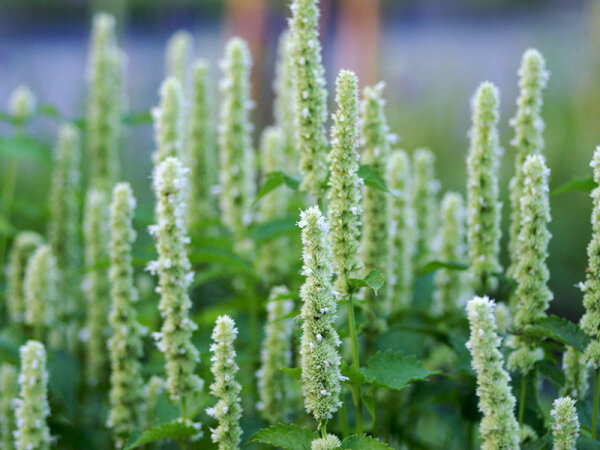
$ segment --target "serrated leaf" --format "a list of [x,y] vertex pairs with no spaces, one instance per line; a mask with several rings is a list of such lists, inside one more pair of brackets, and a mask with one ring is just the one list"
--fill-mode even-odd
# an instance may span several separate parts
[[177,440],[188,439],[199,434],[200,430],[191,424],[175,420],[175,421],[155,426],[148,430],[144,431],[136,441],[126,447],[126,450],[137,448],[145,444],[154,442],[165,439],[172,439]]
[[32,159],[47,162],[51,160],[52,153],[51,148],[42,142],[29,136],[23,135],[15,135],[10,137],[0,137],[0,154],[10,158],[17,158]]
[[349,366],[346,361],[342,361],[341,368],[341,372],[342,376],[349,378],[344,382],[350,385],[361,384],[365,383],[365,377],[361,372],[359,368],[358,368],[353,364]]
[[280,368],[280,370],[291,377],[296,380],[301,380],[301,368]]
[[298,189],[300,184],[300,180],[290,176],[281,171],[273,171],[265,174],[265,181],[263,185],[257,194],[252,204],[254,205],[263,197],[280,186],[285,184],[285,185],[294,190]]
[[383,286],[384,282],[384,278],[381,270],[377,269],[371,271],[362,279],[352,278],[348,280],[349,282],[349,287],[351,292],[354,292],[363,287],[371,287],[376,295],[378,291]]
[[358,176],[362,178],[366,186],[372,187],[389,193],[390,192],[384,179],[382,175],[377,171],[368,165],[359,165]]
[[428,370],[424,368],[422,362],[417,360],[414,356],[406,356],[400,352],[393,352],[389,350],[383,353],[379,352],[369,358],[366,367],[360,368],[367,382],[377,385],[396,390],[402,390],[409,384],[414,381],[424,380],[428,377],[437,373]]
[[590,177],[575,177],[569,181],[552,190],[550,195],[557,195],[568,192],[575,191],[590,191],[598,186],[591,175]]
[[248,441],[247,445],[254,443],[264,444],[279,448],[293,450],[311,450],[311,442],[320,437],[317,432],[294,424],[286,425],[279,423],[268,428],[264,428],[255,433]]
[[588,335],[574,323],[559,317],[552,315],[548,317],[538,320],[536,325],[528,326],[523,330],[523,334],[532,335],[549,338],[568,345],[583,353],[585,350],[590,340]]
[[590,438],[582,436],[581,436],[577,439],[576,448],[579,450],[600,450],[600,442],[593,440]]
[[369,436],[365,434],[359,435],[352,435],[347,437],[342,441],[341,448],[344,450],[390,450],[391,448],[386,444],[373,437]]
[[419,275],[425,275],[436,271],[442,269],[463,271],[468,269],[468,265],[462,263],[456,262],[451,262],[453,261],[447,262],[440,261],[434,260],[436,261],[431,261],[427,263],[423,266],[419,272]]
[[296,226],[297,218],[295,217],[282,217],[259,223],[255,223],[250,226],[249,235],[254,241],[259,242],[268,241],[280,236],[291,233],[300,229]]

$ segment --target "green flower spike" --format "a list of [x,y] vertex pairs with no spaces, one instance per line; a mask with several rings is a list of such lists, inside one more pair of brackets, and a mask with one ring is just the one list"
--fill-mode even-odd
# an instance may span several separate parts
[[290,24],[293,52],[295,95],[296,121],[298,144],[300,151],[300,172],[303,177],[301,189],[309,193],[316,199],[320,199],[326,190],[327,164],[327,158],[328,146],[325,125],[327,120],[327,97],[326,84],[322,62],[322,49],[319,41],[318,24],[320,13],[318,6],[318,0],[294,0],[291,6],[292,14]]
[[311,442],[311,450],[334,450],[340,448],[341,444],[340,440],[336,436],[331,434],[328,434],[324,437],[316,439]]
[[[438,253],[438,260],[446,262],[464,262],[466,258],[465,227],[465,218],[464,203],[459,193],[449,192],[444,195],[441,206],[441,226],[439,240],[440,247]],[[465,295],[467,291],[466,281],[463,271],[442,269],[437,272],[435,279],[436,291],[434,295],[436,310],[442,313],[448,313],[464,305]]]
[[392,299],[394,303],[391,306],[393,312],[408,306],[412,300],[413,268],[412,260],[414,248],[413,239],[415,235],[415,222],[413,206],[410,160],[407,154],[402,150],[395,150],[391,155],[387,175],[387,184],[393,195],[390,206],[391,228],[392,276],[390,281],[393,285]]
[[509,233],[509,245],[510,265],[508,269],[508,275],[514,278],[516,269],[519,259],[518,255],[519,249],[519,232],[521,225],[521,216],[520,199],[523,194],[524,180],[526,176],[523,172],[523,165],[528,155],[540,154],[544,145],[542,134],[544,127],[544,123],[541,117],[542,97],[542,92],[546,85],[549,74],[545,68],[545,61],[541,54],[535,49],[529,49],[523,55],[519,75],[520,94],[517,100],[517,114],[510,122],[515,131],[515,137],[511,144],[516,148],[515,171],[510,183],[511,222]]
[[14,443],[14,432],[16,429],[16,420],[14,410],[14,402],[18,394],[18,374],[16,368],[10,364],[4,363],[0,368],[0,448],[8,450],[12,450],[15,448]]
[[256,406],[262,413],[263,417],[272,423],[285,419],[287,411],[286,392],[288,388],[285,377],[281,377],[281,368],[291,366],[291,340],[294,322],[292,318],[287,318],[294,308],[294,302],[290,300],[282,300],[282,297],[289,296],[289,292],[285,286],[276,286],[271,291],[267,305],[268,317],[263,345],[261,353],[261,367],[257,374],[260,399],[260,403]]
[[156,216],[157,224],[149,227],[150,234],[155,238],[159,259],[149,263],[147,269],[153,274],[159,274],[159,286],[157,290],[161,297],[159,308],[163,320],[162,331],[153,334],[159,349],[164,355],[166,360],[167,383],[166,387],[172,400],[183,400],[186,395],[202,390],[203,381],[194,373],[200,355],[191,342],[192,335],[197,326],[189,317],[189,310],[192,305],[187,291],[193,280],[193,275],[186,248],[190,241],[184,225],[185,211],[184,194],[187,188],[187,172],[177,158],[168,157],[154,169],[153,184],[156,200]]
[[50,434],[46,421],[50,414],[47,394],[48,374],[46,368],[46,352],[44,346],[39,342],[30,340],[20,348],[21,366],[19,377],[20,392],[15,412],[17,428],[14,434],[16,447],[17,450],[46,450],[50,448],[51,441]]
[[239,424],[242,413],[240,402],[241,385],[235,380],[235,375],[239,369],[235,361],[236,354],[234,344],[238,331],[233,320],[228,315],[218,316],[212,335],[213,343],[210,349],[213,354],[212,359],[211,371],[216,379],[210,386],[211,392],[218,400],[215,406],[206,410],[207,414],[217,419],[219,425],[211,430],[212,442],[217,444],[219,450],[232,450],[239,449],[242,431]]
[[553,421],[552,425],[553,441],[553,450],[576,450],[576,442],[579,435],[580,427],[575,406],[575,400],[567,396],[556,399],[553,404],[553,408],[551,414]]
[[156,145],[156,149],[153,155],[154,164],[158,165],[168,157],[174,157],[181,158],[183,154],[184,124],[183,117],[183,95],[181,85],[177,79],[170,77],[162,82],[160,89],[160,102],[158,107],[152,109],[152,114],[154,121],[154,138]]
[[123,57],[116,41],[116,24],[113,17],[104,13],[94,15],[88,65],[88,99],[86,125],[87,147],[92,159],[91,185],[96,188],[109,191],[118,177],[121,130],[123,67]]
[[166,57],[167,76],[177,79],[184,90],[186,90],[188,83],[188,70],[192,54],[193,38],[189,32],[184,30],[179,30],[172,35],[167,42]]
[[36,96],[27,85],[19,85],[12,93],[9,102],[9,110],[13,118],[18,124],[22,124],[32,117],[36,111],[37,105]]
[[434,256],[433,241],[434,243],[437,227],[438,204],[436,196],[439,189],[439,184],[435,177],[435,168],[434,170],[435,156],[429,149],[417,149],[414,153],[412,158],[414,175],[413,186],[413,198],[414,212],[416,224],[416,233],[414,257],[414,269],[416,274],[426,264],[432,260]]
[[252,125],[250,121],[250,112],[253,106],[250,96],[250,80],[251,58],[246,42],[239,38],[231,38],[227,45],[225,58],[222,63],[223,77],[221,82],[222,98],[220,116],[219,139],[221,164],[220,171],[220,199],[223,221],[239,239],[244,236],[246,228],[252,220],[251,207],[255,194],[254,171],[255,161],[252,145]]
[[[514,325],[516,329],[521,329],[526,326],[535,324],[538,320],[546,316],[546,311],[553,296],[548,287],[549,272],[546,263],[548,255],[548,246],[551,235],[548,230],[548,224],[550,220],[550,213],[548,179],[549,171],[541,155],[530,155],[526,159],[523,169],[524,181],[520,201],[521,215],[521,225],[518,237],[517,262],[514,273],[517,283],[514,297],[515,301]],[[543,358],[543,351],[539,345],[541,343],[539,339],[523,336],[514,336],[513,346],[517,349],[509,356],[508,366],[512,370],[518,370],[525,374],[531,370],[535,362]]]
[[43,333],[52,322],[57,315],[56,308],[58,304],[57,285],[58,277],[56,264],[56,260],[52,252],[51,246],[47,244],[37,248],[31,257],[28,263],[24,279],[25,307],[25,323],[34,329],[36,337],[41,338]]
[[109,396],[110,408],[107,424],[113,431],[118,448],[124,447],[129,437],[140,427],[144,394],[139,382],[141,375],[140,359],[142,355],[142,329],[136,320],[135,302],[138,298],[133,279],[132,256],[132,245],[135,238],[135,232],[132,226],[135,202],[130,186],[126,183],[118,183],[113,190],[110,212],[110,227],[111,231],[110,244],[110,272],[112,304],[109,317],[112,333],[108,343],[111,370],[110,379],[110,392]]
[[467,217],[468,231],[467,235],[469,254],[469,280],[475,293],[482,295],[494,288],[496,280],[493,276],[502,270],[499,261],[499,247],[501,234],[500,225],[501,204],[499,200],[498,180],[499,150],[497,127],[499,116],[499,94],[497,88],[489,82],[483,82],[472,99],[472,127],[470,131],[471,143],[467,160],[467,191],[468,195],[467,206]]
[[353,72],[343,70],[338,74],[336,94],[337,111],[333,116],[333,124],[331,134],[332,149],[329,156],[331,167],[331,176],[329,180],[329,221],[331,229],[331,238],[334,270],[337,276],[335,287],[340,294],[347,295],[349,290],[349,280],[362,266],[359,253],[360,247],[360,231],[362,211],[361,198],[361,190],[364,183],[358,175],[359,164],[358,145],[358,109],[359,105],[358,94],[358,80]]
[[479,398],[479,409],[483,414],[483,418],[480,424],[480,433],[483,441],[481,446],[481,450],[496,450],[500,449],[515,450],[519,449],[519,427],[514,415],[515,405],[515,399],[510,388],[510,376],[503,366],[503,357],[500,351],[501,339],[497,333],[494,311],[495,303],[487,297],[474,297],[467,305],[466,309],[470,325],[470,338],[466,345],[472,356],[472,365],[477,375],[477,394]]
[[303,274],[306,278],[300,292],[303,303],[301,314],[303,320],[301,345],[300,349],[303,391],[305,408],[321,425],[331,418],[341,405],[340,397],[341,385],[339,345],[342,345],[334,326],[336,311],[336,298],[332,285],[332,255],[328,237],[330,228],[317,206],[309,208],[301,213],[298,225],[302,230],[303,256]]
[[107,362],[106,341],[108,325],[108,314],[110,294],[110,286],[108,274],[108,269],[104,266],[109,260],[109,242],[110,238],[109,221],[109,198],[106,192],[92,188],[88,193],[87,197],[84,217],[85,265],[92,268],[87,272],[83,282],[82,288],[87,300],[86,336],[87,352],[87,371],[88,381],[92,386],[105,381]]
[[[585,308],[585,312],[580,321],[580,326],[592,339],[585,352],[585,361],[596,369],[600,368],[600,344],[599,340],[600,334],[600,261],[597,256],[600,252],[600,187],[596,187],[591,193],[593,207],[591,216],[592,228],[592,238],[587,248],[588,260],[588,267],[586,273],[586,281],[579,284],[579,287],[584,294],[583,303]],[[594,182],[600,183],[600,146],[596,148],[591,164],[594,172]]]
[[563,354],[562,366],[565,377],[565,384],[559,393],[562,395],[567,395],[575,399],[583,400],[584,399],[589,388],[588,373],[588,368],[582,354],[572,347],[568,346]]
[[43,239],[38,233],[26,231],[18,234],[14,241],[7,267],[7,287],[6,304],[9,317],[12,322],[17,323],[24,321],[25,311],[25,305],[24,280],[27,264],[34,251],[43,243]]

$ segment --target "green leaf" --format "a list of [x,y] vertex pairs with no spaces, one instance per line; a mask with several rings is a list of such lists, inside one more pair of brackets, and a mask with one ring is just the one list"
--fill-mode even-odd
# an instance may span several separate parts
[[49,104],[43,104],[45,105],[40,105],[37,111],[37,115],[49,117],[55,119],[61,119],[62,117],[61,113],[59,112],[57,108]]
[[551,434],[546,434],[545,436],[532,442],[523,444],[523,450],[537,450],[550,449],[552,442],[552,438]]
[[265,181],[255,198],[252,205],[256,204],[260,199],[266,195],[280,186],[285,184],[290,188],[294,190],[298,189],[300,184],[300,180],[290,176],[281,171],[274,171],[266,174],[265,177]]
[[371,187],[390,193],[390,192],[384,179],[379,172],[368,165],[360,165],[358,172],[358,176],[362,178],[365,185]]
[[359,279],[353,278],[349,279],[349,286],[351,291],[356,291],[362,287],[369,287],[373,289],[376,295],[378,291],[384,284],[384,278],[381,270],[376,269],[370,271],[363,279]]
[[397,390],[402,390],[410,383],[414,381],[425,380],[427,377],[439,373],[430,371],[424,368],[422,362],[417,360],[414,356],[406,356],[400,352],[393,352],[389,350],[383,353],[379,352],[369,358],[366,367],[361,368],[361,372],[369,383]]
[[372,437],[365,434],[359,435],[352,435],[347,437],[343,440],[341,445],[342,449],[347,450],[389,450],[392,448],[386,444],[381,442],[377,439]]
[[311,450],[311,442],[319,438],[319,434],[315,431],[304,428],[294,424],[286,425],[279,423],[268,428],[264,428],[255,433],[249,440],[246,445],[254,443],[264,444],[279,448],[293,450]]
[[598,186],[591,175],[590,177],[575,177],[569,181],[552,190],[550,195],[557,195],[568,192],[575,191],[589,191]]
[[342,361],[341,368],[341,374],[349,379],[344,382],[350,385],[363,384],[367,381],[364,376],[361,372],[359,368],[358,368],[353,364],[349,366],[346,361]]
[[600,442],[593,440],[590,438],[582,436],[580,436],[577,441],[576,446],[577,450],[600,450]]
[[80,372],[80,368],[78,360],[68,353],[60,351],[49,353],[47,365],[49,376],[49,389],[53,396],[58,398],[73,414],[77,399],[77,387],[79,384]]
[[528,326],[523,330],[523,334],[532,336],[545,337],[573,347],[580,352],[584,352],[590,340],[588,335],[583,332],[577,325],[563,318],[552,315],[548,317],[538,320],[536,325]]
[[280,370],[291,377],[296,380],[301,380],[301,368],[280,368]]
[[436,261],[431,261],[427,263],[423,266],[419,272],[420,276],[428,274],[436,271],[440,269],[454,270],[463,271],[468,269],[468,265],[462,263],[456,262],[445,262],[434,260]]
[[130,126],[134,126],[148,124],[153,122],[153,118],[150,110],[143,111],[129,114],[123,116],[122,119],[123,124]]
[[176,420],[175,421],[155,426],[148,430],[143,432],[134,442],[126,447],[126,450],[137,448],[145,444],[154,442],[165,439],[172,439],[177,440],[188,439],[197,435],[201,432],[200,430],[190,423],[186,423]]
[[297,218],[295,217],[282,217],[264,222],[251,224],[249,231],[249,235],[254,241],[259,242],[268,241],[280,236],[291,233],[300,229],[296,226]]
[[19,158],[39,160],[45,162],[51,161],[52,149],[44,143],[33,138],[32,137],[20,134],[9,137],[0,137],[0,154],[10,158]]

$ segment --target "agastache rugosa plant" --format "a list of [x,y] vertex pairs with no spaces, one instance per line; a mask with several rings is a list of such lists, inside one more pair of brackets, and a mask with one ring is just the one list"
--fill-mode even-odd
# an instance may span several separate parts
[[565,378],[565,383],[560,392],[561,395],[567,395],[575,399],[583,400],[584,399],[589,388],[589,382],[588,367],[582,354],[573,347],[568,346],[563,354],[562,367]]
[[[528,155],[522,169],[524,175],[520,201],[520,216],[521,222],[516,251],[517,262],[514,272],[517,285],[514,297],[514,325],[517,330],[535,323],[546,316],[546,311],[553,296],[548,287],[549,273],[546,263],[549,241],[551,236],[548,230],[550,214],[548,179],[549,172],[542,155]],[[513,344],[516,349],[509,357],[508,364],[511,369],[526,374],[532,369],[535,363],[543,358],[544,353],[540,346],[540,339],[522,335],[515,336]]]
[[519,259],[519,231],[521,227],[521,214],[520,199],[523,194],[524,180],[526,176],[523,172],[523,166],[528,155],[540,154],[544,145],[542,134],[544,123],[541,117],[542,97],[542,92],[547,82],[549,75],[545,68],[545,61],[541,54],[535,49],[529,49],[523,55],[519,72],[519,80],[520,94],[517,100],[517,114],[510,122],[515,131],[515,137],[511,144],[516,148],[515,165],[515,172],[510,184],[511,221],[509,233],[509,245],[510,265],[508,269],[508,275],[514,277]]
[[27,85],[19,85],[11,94],[9,101],[9,110],[12,117],[19,127],[21,126],[31,118],[36,111],[37,105],[36,96]]
[[306,278],[300,292],[303,303],[301,314],[303,321],[301,346],[300,350],[303,390],[305,408],[319,423],[319,427],[323,430],[326,423],[341,406],[340,395],[341,388],[340,379],[340,357],[338,349],[341,343],[334,325],[336,310],[336,300],[332,285],[332,255],[329,240],[329,227],[318,207],[314,206],[302,212],[298,224],[302,231],[303,255],[303,274]]
[[50,245],[46,244],[37,248],[29,260],[24,279],[25,309],[24,322],[31,327],[37,340],[41,340],[45,331],[57,316],[56,310],[58,306],[59,299],[57,289],[58,276],[57,271],[56,260],[54,256]]
[[[465,219],[464,202],[459,193],[449,192],[444,195],[441,205],[441,226],[439,240],[438,260],[445,262],[452,262],[463,263],[466,256],[465,225]],[[465,277],[463,271],[444,269],[440,269],[436,275],[435,279],[436,291],[434,295],[436,312],[449,313],[464,305],[464,299],[467,289]]]
[[219,450],[234,450],[239,448],[242,432],[239,423],[242,413],[240,396],[241,386],[234,377],[239,369],[235,361],[236,354],[234,343],[238,333],[235,323],[228,315],[218,316],[212,335],[213,344],[211,346],[212,358],[211,371],[214,376],[214,382],[210,385],[211,394],[218,399],[215,406],[207,409],[207,414],[217,419],[218,423],[217,427],[211,429],[212,442],[217,444]]
[[320,14],[318,6],[318,0],[294,0],[291,6],[292,14],[290,21],[291,36],[293,51],[296,121],[298,145],[300,152],[300,172],[303,177],[301,189],[311,194],[316,200],[321,198],[326,189],[327,165],[327,156],[328,146],[325,126],[327,119],[327,94],[322,57],[322,48],[319,40],[318,25]]
[[8,314],[12,323],[18,323],[24,321],[25,307],[24,279],[28,260],[33,253],[43,242],[43,238],[38,234],[34,232],[25,231],[18,234],[14,241],[7,267],[7,284],[6,305]]
[[553,408],[550,414],[552,418],[553,450],[576,450],[576,442],[579,435],[580,427],[575,406],[575,400],[568,396],[556,399],[553,404]]
[[109,222],[109,197],[105,191],[92,188],[88,193],[86,201],[84,217],[85,263],[90,268],[86,274],[83,282],[82,288],[87,300],[86,334],[87,366],[88,382],[92,385],[105,381],[107,357],[106,352],[106,332],[108,325],[107,319],[109,306],[110,290],[108,271],[105,265],[109,258],[109,241],[110,237]]
[[320,438],[316,439],[311,442],[311,450],[334,450],[340,448],[341,444],[340,440],[334,435],[330,434],[326,434],[326,435]]
[[0,368],[0,444],[2,449],[10,450],[14,450],[14,432],[16,428],[16,420],[14,412],[14,403],[18,393],[18,373],[16,368],[12,364],[4,363]]
[[416,274],[421,268],[433,258],[434,252],[433,243],[435,238],[437,221],[437,199],[438,183],[435,177],[435,168],[434,170],[435,157],[431,150],[424,148],[415,150],[412,160],[413,170],[414,174],[412,187],[413,191],[413,202],[415,214],[415,230],[416,234],[414,256],[414,270]]
[[187,171],[176,157],[168,157],[155,168],[153,175],[153,185],[156,201],[155,211],[157,223],[148,229],[155,239],[158,253],[158,260],[149,263],[147,269],[152,273],[159,273],[159,286],[157,290],[161,297],[159,307],[163,321],[161,331],[154,334],[159,350],[165,355],[167,378],[166,386],[172,400],[180,400],[182,406],[182,417],[186,419],[185,398],[188,394],[202,390],[202,381],[194,372],[200,356],[191,341],[192,333],[198,326],[189,318],[189,310],[192,305],[187,291],[193,280],[193,275],[186,248],[190,241],[184,224],[185,216],[184,192],[188,185],[186,175]]
[[18,380],[20,387],[20,391],[15,412],[17,428],[14,434],[16,450],[45,450],[50,448],[51,443],[50,432],[46,421],[50,414],[47,391],[48,375],[46,368],[46,352],[44,346],[39,342],[30,340],[20,348],[21,368]]
[[472,127],[470,131],[470,147],[467,159],[467,195],[467,215],[468,233],[467,231],[469,268],[468,276],[473,289],[479,295],[484,295],[495,286],[495,275],[502,270],[499,261],[500,239],[501,235],[500,222],[501,204],[499,200],[498,175],[499,157],[500,153],[498,139],[497,125],[499,118],[499,94],[497,89],[492,83],[484,82],[479,87],[472,101]]
[[251,205],[255,195],[254,170],[255,160],[252,145],[252,125],[250,121],[250,112],[253,106],[250,96],[250,84],[251,56],[246,42],[234,36],[227,44],[225,58],[222,63],[223,76],[220,86],[222,94],[219,133],[220,161],[220,204],[224,222],[236,236],[239,245],[244,245],[240,240],[244,237],[246,227],[250,224],[252,217]]
[[168,157],[174,157],[181,158],[183,155],[184,126],[183,115],[183,99],[182,86],[176,78],[170,77],[163,81],[160,88],[160,101],[159,106],[152,109],[152,114],[154,122],[154,137],[156,145],[156,149],[153,155],[154,163],[158,165]]
[[183,30],[179,30],[170,37],[167,43],[166,54],[165,56],[167,77],[173,77],[178,80],[184,91],[187,90],[188,85],[190,60],[192,55],[193,39],[192,35],[187,31]]
[[91,186],[108,192],[117,178],[119,167],[119,152],[121,133],[122,94],[121,90],[123,74],[123,57],[117,45],[116,34],[116,24],[113,17],[104,13],[100,13],[94,16],[89,54],[88,69],[88,98],[86,124],[87,147],[92,159]]
[[118,183],[113,190],[110,212],[110,264],[111,296],[112,301],[109,317],[112,333],[108,343],[111,370],[109,399],[110,409],[107,424],[112,430],[118,448],[123,448],[134,431],[140,428],[144,396],[139,381],[141,379],[142,329],[136,320],[135,304],[138,297],[133,281],[132,254],[132,245],[136,235],[132,223],[135,206],[135,199],[128,183]]
[[515,418],[515,399],[510,388],[510,376],[503,366],[503,357],[500,351],[501,339],[498,335],[494,313],[495,303],[487,297],[475,297],[468,303],[466,308],[470,326],[470,338],[466,345],[472,356],[472,366],[477,375],[477,394],[479,398],[479,410],[484,414],[480,424],[480,433],[483,441],[481,446],[482,450],[495,450],[500,449],[515,450],[519,449],[519,426]]

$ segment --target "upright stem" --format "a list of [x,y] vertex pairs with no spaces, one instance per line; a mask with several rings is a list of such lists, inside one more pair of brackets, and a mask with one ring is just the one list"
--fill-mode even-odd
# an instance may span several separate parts
[[320,427],[321,437],[324,438],[326,437],[327,433],[326,429],[327,423],[327,421],[326,420],[322,420],[320,423]]
[[521,380],[521,389],[519,405],[518,416],[519,427],[521,428],[523,422],[525,406],[526,396],[527,374],[523,374]]
[[340,413],[339,415],[340,421],[340,425],[342,429],[342,431],[343,437],[347,437],[349,435],[349,431],[346,412],[346,405],[347,404],[343,403],[340,409]]
[[600,382],[600,368],[596,368],[594,376],[594,389],[592,423],[592,439],[596,440],[597,430],[598,406]]
[[[360,370],[360,366],[358,350],[354,309],[352,294],[348,295],[348,320],[352,351],[353,364],[357,370]],[[362,403],[360,391],[360,384],[353,384],[352,393],[353,399],[356,409],[356,434],[361,434],[362,430]]]
[[187,418],[186,404],[184,395],[182,395],[181,398],[180,402],[181,412],[181,418],[185,423],[185,421]]

